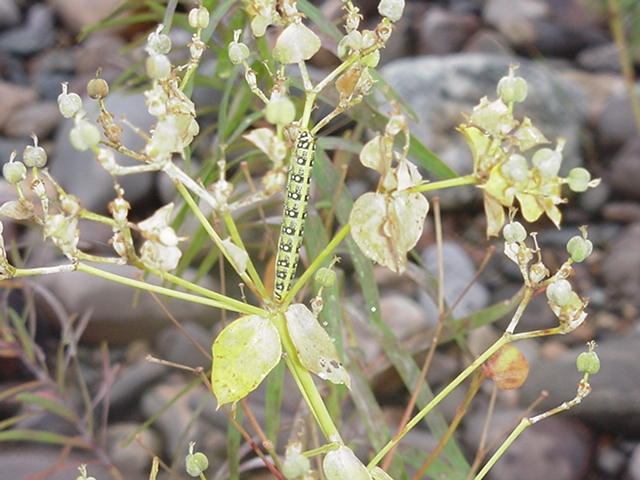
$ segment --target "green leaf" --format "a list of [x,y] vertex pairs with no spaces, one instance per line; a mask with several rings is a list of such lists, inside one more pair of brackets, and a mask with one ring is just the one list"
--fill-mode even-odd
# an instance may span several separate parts
[[15,397],[18,401],[38,406],[50,412],[71,422],[77,421],[77,417],[76,414],[65,406],[51,399],[35,393],[20,393]]
[[240,317],[222,330],[212,345],[213,363],[211,377],[213,392],[220,405],[240,400],[257,387],[268,373],[276,366],[282,354],[280,338],[277,330],[270,320],[256,315]]
[[321,378],[337,384],[343,384],[350,388],[350,377],[342,365],[333,342],[327,333],[318,322],[311,311],[304,304],[292,304],[285,313],[286,321],[289,334],[298,354],[298,358],[304,367]]

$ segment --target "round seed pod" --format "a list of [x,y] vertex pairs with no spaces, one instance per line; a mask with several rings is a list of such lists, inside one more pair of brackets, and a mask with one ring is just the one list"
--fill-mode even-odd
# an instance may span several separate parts
[[511,345],[504,345],[485,363],[485,374],[494,381],[497,387],[502,390],[507,390],[516,389],[523,385],[529,373],[529,365],[524,355],[515,347]]

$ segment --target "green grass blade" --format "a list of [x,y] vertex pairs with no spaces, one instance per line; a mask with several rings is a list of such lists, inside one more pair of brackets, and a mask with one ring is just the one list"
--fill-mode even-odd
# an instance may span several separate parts
[[25,392],[19,394],[15,397],[18,401],[40,407],[52,413],[73,423],[78,420],[76,414],[71,410],[57,402],[48,398],[42,396],[38,394]]
[[54,444],[91,450],[93,447],[90,443],[83,439],[78,437],[72,437],[45,431],[25,429],[18,429],[14,430],[0,431],[0,442],[7,441],[24,441],[38,443]]

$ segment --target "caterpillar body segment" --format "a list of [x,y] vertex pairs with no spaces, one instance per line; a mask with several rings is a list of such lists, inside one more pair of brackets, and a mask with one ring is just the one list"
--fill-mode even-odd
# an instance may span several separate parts
[[295,275],[299,259],[299,251],[303,241],[304,227],[307,214],[311,176],[315,152],[315,139],[308,130],[302,130],[299,134],[297,139],[295,153],[288,171],[282,219],[278,244],[275,269],[274,296],[277,301],[281,301],[284,296],[290,290],[292,280]]

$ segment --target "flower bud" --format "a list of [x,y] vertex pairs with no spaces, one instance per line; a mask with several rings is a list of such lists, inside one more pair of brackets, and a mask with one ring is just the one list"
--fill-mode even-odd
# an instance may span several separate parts
[[522,242],[526,239],[527,233],[523,225],[519,222],[515,221],[506,224],[503,229],[503,237],[507,243],[517,243]]
[[72,92],[67,94],[67,88],[66,84],[63,84],[63,92],[59,95],[57,99],[59,110],[62,116],[66,118],[71,118],[75,116],[82,108],[82,101],[79,95]]
[[588,170],[579,167],[571,169],[567,178],[568,184],[570,189],[575,192],[582,192],[586,191],[589,186],[589,182],[591,181],[591,176]]
[[562,279],[554,282],[549,285],[546,290],[546,295],[549,301],[558,305],[561,306],[567,305],[571,299],[572,288],[571,284],[566,280]]
[[582,373],[595,374],[600,370],[600,361],[598,356],[595,351],[589,350],[591,351],[580,353],[576,360],[577,370]]
[[573,261],[578,262],[582,262],[592,253],[593,249],[593,245],[591,241],[581,236],[577,235],[570,239],[567,243],[567,251],[570,255]]
[[20,182],[26,178],[27,169],[25,165],[21,162],[12,160],[4,164],[2,168],[2,173],[6,181],[11,184],[14,185]]
[[378,11],[381,16],[386,17],[393,22],[397,21],[401,18],[405,5],[405,0],[381,0],[378,6]]
[[277,95],[271,98],[265,109],[265,117],[270,123],[278,125],[286,125],[292,123],[295,117],[295,107],[290,98]]
[[73,128],[70,133],[70,139],[72,146],[78,150],[83,151],[96,146],[100,140],[100,132],[96,126],[84,119],[80,119]]
[[109,85],[104,79],[100,78],[94,78],[89,81],[87,85],[87,93],[91,99],[104,99],[109,93]]
[[189,12],[188,16],[188,20],[189,24],[192,28],[201,29],[206,28],[209,24],[209,11],[205,7],[201,6],[198,8],[194,8]]
[[196,452],[194,453],[190,453],[186,456],[185,463],[186,469],[188,474],[192,477],[198,477],[208,468],[209,464],[208,459],[204,453],[200,452]]

